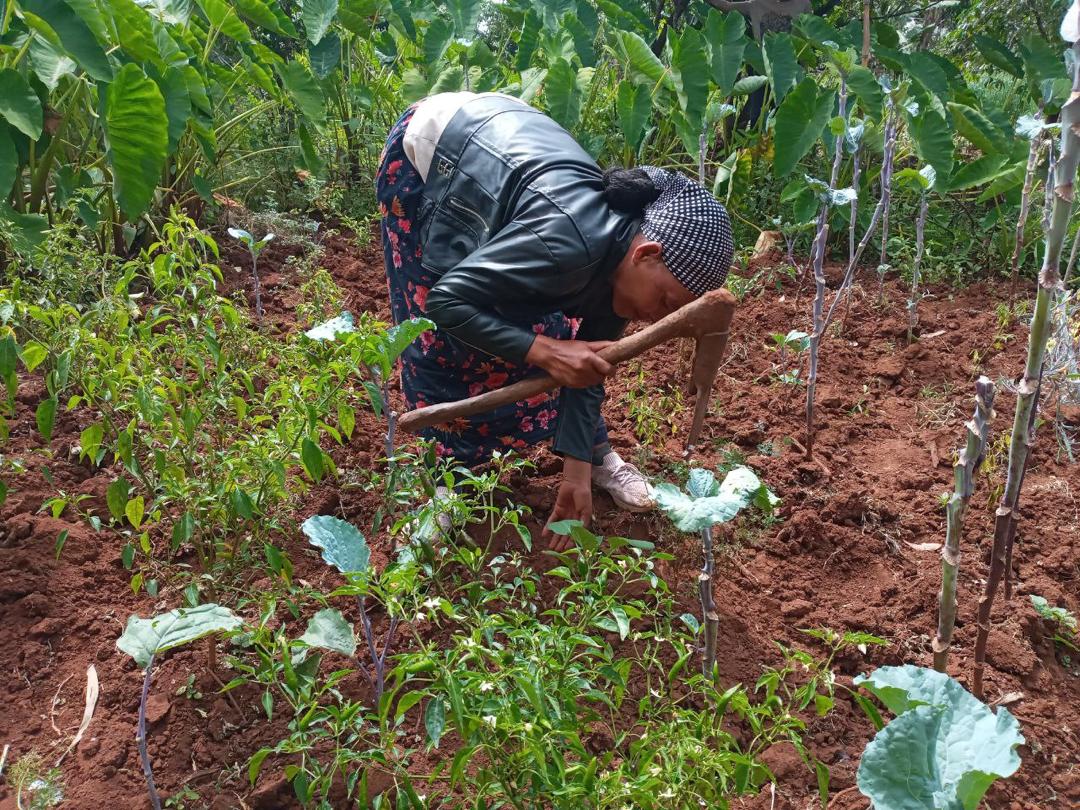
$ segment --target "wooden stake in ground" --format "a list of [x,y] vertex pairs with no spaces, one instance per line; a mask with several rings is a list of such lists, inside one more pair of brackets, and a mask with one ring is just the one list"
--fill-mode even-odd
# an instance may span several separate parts
[[973,418],[966,423],[967,436],[966,445],[954,465],[954,490],[946,506],[947,520],[946,538],[942,553],[942,586],[940,592],[938,632],[933,642],[934,668],[940,672],[945,672],[957,610],[956,589],[959,566],[964,514],[974,490],[974,475],[983,458],[988,438],[995,388],[989,377],[981,376],[976,383],[976,405]]
[[1057,293],[1063,289],[1059,270],[1062,247],[1067,233],[1070,214],[1075,194],[1074,184],[1080,159],[1080,49],[1075,43],[1072,48],[1077,56],[1071,96],[1061,111],[1061,136],[1060,155],[1056,166],[1054,196],[1031,328],[1024,376],[1018,387],[1005,490],[997,510],[990,569],[984,594],[979,605],[973,681],[973,693],[982,700],[985,657],[992,603],[1003,577],[1016,527],[1019,497],[1032,441],[1032,430],[1045,352],[1051,325],[1050,312]]

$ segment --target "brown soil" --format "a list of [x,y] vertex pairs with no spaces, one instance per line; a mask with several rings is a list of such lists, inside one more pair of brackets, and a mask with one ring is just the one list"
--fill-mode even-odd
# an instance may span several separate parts
[[[884,664],[929,664],[941,565],[935,552],[912,547],[942,540],[945,520],[938,496],[951,486],[951,459],[972,405],[973,377],[1013,378],[1021,371],[1027,338],[1023,323],[1011,325],[1004,345],[993,349],[998,326],[994,308],[1009,297],[1007,287],[982,282],[961,291],[940,287],[920,306],[922,339],[910,348],[905,339],[904,293],[895,279],[885,285],[886,306],[879,306],[876,278],[857,291],[841,334],[825,342],[818,399],[817,460],[806,462],[793,439],[803,442],[803,393],[771,380],[770,335],[805,327],[810,295],[761,266],[764,282],[740,304],[729,354],[717,386],[701,464],[713,465],[738,450],[783,500],[780,521],[764,529],[748,521],[726,533],[716,597],[721,611],[720,666],[724,681],[753,683],[763,666],[782,663],[774,640],[813,649],[798,629],[818,626],[867,631],[889,639],[889,647],[837,662],[844,679]],[[6,456],[24,464],[0,513],[0,644],[5,653],[7,710],[0,715],[0,745],[11,744],[7,765],[32,748],[55,760],[80,722],[87,666],[97,667],[102,694],[88,735],[63,764],[68,806],[92,810],[148,806],[134,739],[141,673],[114,645],[129,614],[147,615],[179,604],[181,595],[164,583],[157,601],[133,596],[119,556],[123,541],[106,531],[96,534],[69,511],[56,520],[38,510],[58,489],[91,495],[80,508],[106,514],[105,489],[117,471],[80,465],[70,449],[93,415],[78,411],[59,414],[53,442],[43,447],[32,415],[45,390],[39,376],[22,375]],[[1064,667],[1026,595],[1036,593],[1080,611],[1080,469],[1058,461],[1055,440],[1048,425],[1040,431],[1024,489],[1016,559],[1016,592],[1010,605],[999,596],[990,639],[987,690],[991,702],[1006,699],[1028,738],[1019,774],[993,788],[987,802],[993,808],[1077,807],[1080,802],[1079,670]],[[254,791],[247,784],[245,763],[253,752],[284,737],[283,722],[266,723],[253,692],[235,691],[236,707],[216,693],[216,684],[200,679],[201,700],[176,694],[192,672],[201,672],[202,651],[182,650],[166,658],[154,679],[149,746],[159,787],[166,796],[189,784],[212,809],[292,807],[280,763],[269,761]],[[950,672],[967,684],[993,511],[988,480],[981,476],[967,521],[967,543],[960,584],[960,612]],[[831,766],[834,808],[866,807],[851,785],[871,728],[859,710],[843,699],[827,718],[810,722],[807,738],[817,756]],[[594,530],[651,539],[676,557],[667,575],[682,608],[697,613],[698,540],[672,532],[662,517],[621,514],[606,496],[597,496]],[[349,309],[388,315],[378,244],[359,249],[342,237],[332,237],[323,262],[345,292]],[[680,455],[677,435],[654,452],[639,454],[624,399],[636,376],[624,370],[610,387],[605,412],[615,445],[628,458],[643,458],[651,474],[667,476]],[[294,251],[274,244],[262,262],[267,329],[289,331],[300,277],[283,259]],[[777,794],[739,803],[738,807],[806,808],[814,803],[815,780],[789,749],[771,751],[767,758],[779,781]],[[559,463],[545,450],[536,450],[537,475],[515,482],[515,495],[536,512],[534,532],[552,504]],[[332,511],[370,523],[371,509],[363,494],[326,484],[311,491],[297,517]],[[655,349],[642,363],[650,386],[678,386],[690,360],[682,346]],[[373,419],[363,420],[352,443],[333,453],[340,469],[371,466],[382,441]],[[300,577],[329,589],[334,581],[296,532],[283,541]],[[242,254],[229,251],[223,261],[232,288],[249,286]],[[994,438],[1010,430],[1015,396],[998,395]],[[13,791],[0,786],[0,810],[15,807]],[[53,545],[63,529],[70,533],[59,560]],[[546,558],[534,551],[529,561],[543,569]],[[683,431],[690,413],[677,417]]]

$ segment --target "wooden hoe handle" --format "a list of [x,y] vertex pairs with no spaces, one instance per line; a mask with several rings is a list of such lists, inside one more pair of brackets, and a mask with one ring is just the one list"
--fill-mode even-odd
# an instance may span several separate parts
[[[691,337],[699,340],[706,335],[727,334],[735,310],[735,298],[729,291],[723,289],[709,292],[664,318],[631,335],[623,338],[597,353],[613,366],[633,358],[659,344],[678,337]],[[460,418],[490,411],[500,406],[524,400],[559,387],[558,383],[547,374],[519,381],[508,386],[458,401],[434,404],[408,412],[400,416],[398,423],[400,429],[411,433]],[[719,355],[714,359],[719,363]]]

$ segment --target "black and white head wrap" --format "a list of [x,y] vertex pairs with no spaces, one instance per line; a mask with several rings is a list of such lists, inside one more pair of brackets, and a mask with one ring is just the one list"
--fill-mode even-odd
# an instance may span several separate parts
[[668,269],[682,285],[698,296],[723,286],[734,256],[734,246],[730,219],[723,205],[700,184],[680,173],[650,166],[642,167],[659,191],[659,196],[644,208],[641,231],[649,239],[662,245],[662,256]]

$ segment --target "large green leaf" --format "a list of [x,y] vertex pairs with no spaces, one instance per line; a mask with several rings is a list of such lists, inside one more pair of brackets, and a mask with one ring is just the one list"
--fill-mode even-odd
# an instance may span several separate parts
[[785,97],[776,114],[775,125],[775,147],[774,172],[777,177],[783,177],[793,171],[799,160],[806,155],[818,138],[832,115],[836,95],[831,89],[819,88],[811,77],[806,77]]
[[446,8],[449,13],[456,37],[465,40],[470,40],[475,36],[480,13],[484,4],[479,0],[446,0]]
[[138,216],[148,207],[165,164],[169,140],[169,122],[164,98],[156,83],[149,79],[138,65],[130,63],[120,69],[108,87],[105,105],[105,130],[108,160],[113,174],[114,192],[122,210],[129,220]]
[[909,120],[909,131],[915,142],[918,154],[926,162],[933,166],[942,185],[948,185],[948,179],[952,172],[953,154],[953,146],[952,133],[942,116],[931,110],[924,110]]
[[155,18],[172,25],[186,26],[190,18],[194,0],[151,0],[147,5],[148,10]]
[[975,44],[980,53],[988,63],[1001,69],[1018,78],[1023,78],[1023,61],[1002,43],[989,37],[979,34],[974,34],[974,40]]
[[855,44],[850,39],[845,31],[838,30],[821,17],[813,14],[803,14],[794,19],[793,30],[797,34],[819,48],[829,48],[828,43],[841,48]]
[[785,33],[771,33],[765,37],[763,52],[765,60],[766,72],[771,82],[775,98],[779,101],[795,86],[799,75],[799,69],[791,36]]
[[524,17],[521,30],[519,34],[515,59],[515,67],[520,73],[531,66],[533,56],[540,44],[541,19],[534,9],[530,8]]
[[318,128],[324,126],[326,115],[324,95],[317,81],[308,68],[298,61],[290,61],[280,65],[275,66],[285,90],[305,119]]
[[876,119],[880,119],[884,102],[884,94],[881,86],[874,74],[867,68],[857,64],[847,75],[847,84],[850,91],[854,94],[866,115]]
[[424,34],[423,47],[424,63],[430,66],[434,66],[440,62],[453,37],[452,24],[442,17],[438,16],[431,21]]
[[150,18],[145,9],[141,8],[132,0],[108,0],[108,5],[111,12],[111,21],[116,27],[117,40],[128,54],[136,60],[142,62],[160,62],[160,56]]
[[625,80],[619,83],[617,95],[616,108],[623,135],[627,143],[632,149],[636,150],[641,142],[652,108],[652,102],[649,88]]
[[185,131],[192,112],[190,95],[184,73],[176,68],[168,68],[156,81],[164,99],[168,123],[168,153],[172,154],[175,150],[180,138]]
[[54,91],[63,77],[75,74],[78,69],[78,64],[72,59],[59,47],[51,43],[43,37],[35,35],[32,39],[29,52],[31,65],[36,76],[50,91]]
[[743,508],[753,502],[769,510],[777,501],[752,470],[746,467],[735,467],[717,488],[710,474],[698,474],[690,480],[691,495],[686,495],[670,483],[660,483],[655,489],[655,498],[658,508],[666,514],[680,531],[696,532],[730,520]]
[[322,38],[318,44],[309,46],[309,59],[313,73],[320,79],[325,79],[337,68],[341,58],[341,39],[335,32],[330,32]]
[[670,35],[672,48],[671,64],[672,76],[680,104],[695,135],[700,132],[708,98],[709,81],[706,54],[701,35],[696,28],[687,26],[680,36]]
[[370,558],[370,552],[363,534],[351,524],[333,516],[319,515],[310,517],[301,525],[301,529],[308,538],[310,543],[321,550],[324,561],[343,573],[361,573],[367,570]]
[[1064,62],[1058,51],[1039,35],[1035,33],[1028,33],[1023,38],[1021,43],[1020,52],[1025,69],[1025,75],[1035,92],[1043,82],[1066,77]]
[[318,44],[329,29],[338,11],[338,0],[303,0],[302,7],[302,17],[308,41],[313,44]]
[[248,20],[266,30],[287,37],[294,38],[298,35],[295,27],[286,15],[282,13],[273,0],[269,3],[262,0],[233,0],[233,4],[240,14]]
[[581,117],[581,94],[578,89],[578,73],[565,59],[559,58],[548,68],[548,78],[544,79],[543,92],[544,103],[548,106],[550,116],[569,130],[576,125]]
[[230,38],[242,43],[247,43],[251,41],[250,29],[240,18],[235,9],[225,0],[195,0],[212,26]]
[[637,34],[627,31],[618,31],[615,35],[615,39],[618,55],[622,63],[630,72],[632,78],[636,81],[645,81],[653,85],[661,84],[673,90],[673,84],[667,68],[661,62],[652,51],[648,44]]
[[975,810],[993,780],[1013,775],[1022,763],[1015,749],[1025,742],[1016,719],[1003,707],[996,714],[949,676],[929,669],[908,665],[900,667],[882,667],[870,675],[857,677],[854,682],[874,693],[896,716],[865,748],[857,775],[857,784],[878,810],[924,810],[929,807],[944,810]]
[[226,607],[211,603],[191,608],[179,608],[151,618],[143,619],[136,615],[129,617],[126,628],[116,644],[119,649],[133,657],[139,667],[145,669],[149,664],[152,657],[218,632],[229,632],[240,628],[242,624],[241,618]]
[[351,657],[355,655],[357,643],[352,625],[347,622],[339,610],[327,608],[319,611],[310,620],[304,633],[298,640],[306,645],[340,653],[346,656]]
[[19,158],[7,123],[0,122],[0,199],[7,199],[18,173]]
[[742,67],[744,54],[747,43],[745,32],[746,23],[742,15],[734,11],[723,14],[714,8],[709,10],[705,26],[706,38],[709,44],[712,81],[719,87],[721,94],[729,95]]
[[33,141],[40,137],[43,123],[43,113],[40,99],[20,73],[12,68],[0,70],[0,114],[12,126],[22,132]]
[[949,102],[947,106],[954,118],[956,131],[985,154],[1008,154],[1011,147],[1011,140],[980,111],[967,105],[954,102]]
[[950,93],[948,77],[937,62],[927,53],[920,51],[915,51],[909,55],[908,66],[908,72],[914,78],[929,92],[937,96],[943,100],[948,97]]
[[23,11],[34,15],[44,21],[56,34],[65,51],[93,78],[99,81],[108,81],[112,79],[113,71],[107,56],[90,28],[65,0],[20,0],[19,4]]

